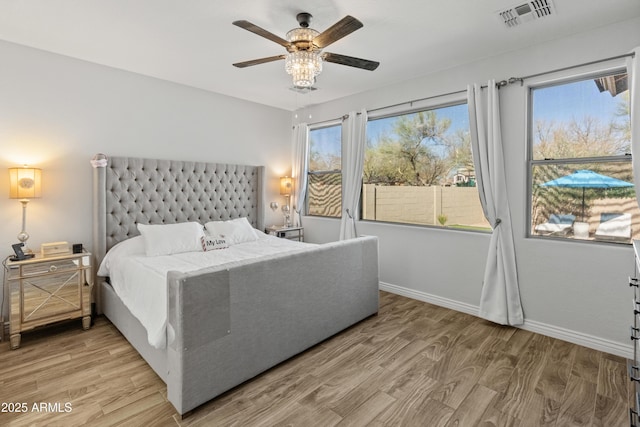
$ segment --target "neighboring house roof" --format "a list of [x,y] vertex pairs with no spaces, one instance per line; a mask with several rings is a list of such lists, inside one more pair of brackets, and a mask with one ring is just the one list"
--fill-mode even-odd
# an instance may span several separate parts
[[614,97],[619,94],[627,90],[628,90],[628,82],[627,73],[616,75],[603,77],[595,79],[594,81],[597,87],[600,92],[608,91]]

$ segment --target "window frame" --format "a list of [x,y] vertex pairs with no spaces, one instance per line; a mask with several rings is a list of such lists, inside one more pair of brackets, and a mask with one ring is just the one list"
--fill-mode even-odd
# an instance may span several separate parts
[[[412,114],[419,112],[464,105],[468,107],[468,101],[467,90],[448,94],[426,98],[418,101],[411,101],[401,104],[379,109],[374,112],[368,114],[367,125],[371,121]],[[381,224],[404,227],[414,227],[443,230],[457,232],[463,232],[487,234],[492,233],[492,230],[458,228],[438,226],[438,225],[424,224],[367,219],[363,219],[363,204],[364,181],[363,183],[360,194],[359,213],[359,221],[375,224]]]
[[340,127],[340,169],[333,170],[311,171],[309,166],[307,172],[307,188],[305,194],[305,208],[306,216],[317,218],[336,219],[340,220],[342,217],[342,209],[340,209],[340,216],[335,216],[315,214],[311,214],[309,208],[309,195],[310,197],[309,187],[311,180],[311,176],[335,174],[339,174],[341,183],[340,198],[340,202],[342,207],[342,191],[343,177],[342,166],[343,152],[342,129],[342,119],[335,119],[328,121],[320,122],[315,124],[311,124],[308,126],[309,134],[309,146],[307,164],[310,164],[311,150],[311,135],[312,131],[332,127]]
[[526,172],[525,187],[526,200],[525,217],[525,238],[538,239],[547,241],[577,243],[614,245],[631,244],[631,241],[627,243],[602,240],[569,238],[561,236],[534,234],[532,225],[533,171],[534,167],[539,166],[559,164],[563,165],[593,163],[603,163],[628,162],[632,164],[632,157],[630,152],[622,155],[604,156],[538,159],[534,159],[534,121],[533,112],[534,90],[571,84],[582,81],[624,73],[628,73],[626,65],[622,62],[615,60],[608,63],[599,63],[557,72],[545,78],[532,78],[530,83],[526,84],[525,140],[526,144],[525,157]]

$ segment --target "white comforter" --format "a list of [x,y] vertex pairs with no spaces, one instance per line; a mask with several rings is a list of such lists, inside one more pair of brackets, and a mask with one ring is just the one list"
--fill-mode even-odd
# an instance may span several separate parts
[[114,246],[100,265],[98,275],[110,277],[111,285],[124,304],[147,330],[149,344],[157,348],[166,347],[167,289],[166,277],[169,271],[187,272],[237,261],[242,261],[280,253],[315,247],[315,245],[283,239],[272,236],[263,235],[259,240],[237,244],[224,249],[202,252],[191,252],[162,256],[146,257],[142,237],[138,236]]

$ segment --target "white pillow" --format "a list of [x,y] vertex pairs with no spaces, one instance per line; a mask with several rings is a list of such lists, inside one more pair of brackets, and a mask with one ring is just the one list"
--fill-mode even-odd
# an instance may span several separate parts
[[155,256],[175,254],[177,253],[202,251],[201,239],[204,235],[204,231],[200,223],[194,222],[187,222],[183,223],[155,225],[138,224],[137,227],[144,239],[145,250],[146,256]]
[[246,217],[223,221],[216,221],[206,222],[205,227],[208,234],[213,237],[221,237],[226,239],[229,244],[236,244],[258,240],[258,237],[254,229],[248,221]]
[[110,276],[110,269],[112,264],[119,258],[135,255],[144,255],[145,253],[144,240],[142,236],[135,236],[135,237],[122,241],[113,246],[106,254],[101,263],[97,273],[98,276],[106,277]]

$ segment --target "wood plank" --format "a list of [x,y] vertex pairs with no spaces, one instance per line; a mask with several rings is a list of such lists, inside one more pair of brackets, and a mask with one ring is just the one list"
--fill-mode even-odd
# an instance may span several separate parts
[[497,393],[481,385],[476,385],[453,414],[446,425],[446,427],[477,425],[493,399]]
[[628,374],[625,362],[619,362],[602,356],[597,381],[598,386],[597,391],[598,394],[614,400],[627,401],[627,388],[625,384],[628,379]]
[[603,395],[597,394],[596,401],[596,405],[592,422],[592,427],[603,427],[625,425],[628,421],[628,408],[626,401],[617,399],[612,399]]
[[505,353],[501,353],[496,355],[478,381],[478,383],[499,393],[504,393],[508,387],[510,379],[517,363],[517,356]]
[[361,426],[366,427],[382,412],[396,400],[382,391],[377,393],[347,416],[337,425],[341,427],[356,427]]
[[559,401],[556,401],[537,393],[533,393],[529,397],[526,405],[521,413],[521,427],[549,427],[556,426],[556,423],[561,405]]
[[434,407],[445,408],[444,415],[441,415],[442,410],[434,411],[440,414],[435,416],[429,415],[428,418],[422,418],[425,422],[427,419],[431,423],[446,417],[447,420],[454,411],[442,403],[429,398],[431,392],[439,386],[438,382],[428,378],[414,387],[388,407],[377,419],[382,425],[394,425],[396,424],[409,425],[410,420],[420,419],[423,415],[425,408],[432,408],[426,411],[430,414]]
[[600,367],[600,361],[602,357],[602,353],[596,350],[584,347],[580,347],[575,356],[572,372],[573,375],[595,384],[598,380],[598,375]]
[[576,375],[572,375],[568,382],[564,400],[561,406],[557,421],[557,425],[566,426],[586,426],[590,425],[595,412],[596,390],[598,386],[594,383]]
[[388,426],[396,426],[411,427],[418,426],[441,427],[445,425],[453,414],[454,410],[441,402],[428,398],[429,388],[423,394],[417,389],[410,399],[397,400],[391,405],[374,420],[371,425]]
[[569,363],[555,362],[551,361],[549,357],[535,387],[535,392],[547,398],[557,401],[561,401],[564,394],[571,370],[571,366]]

